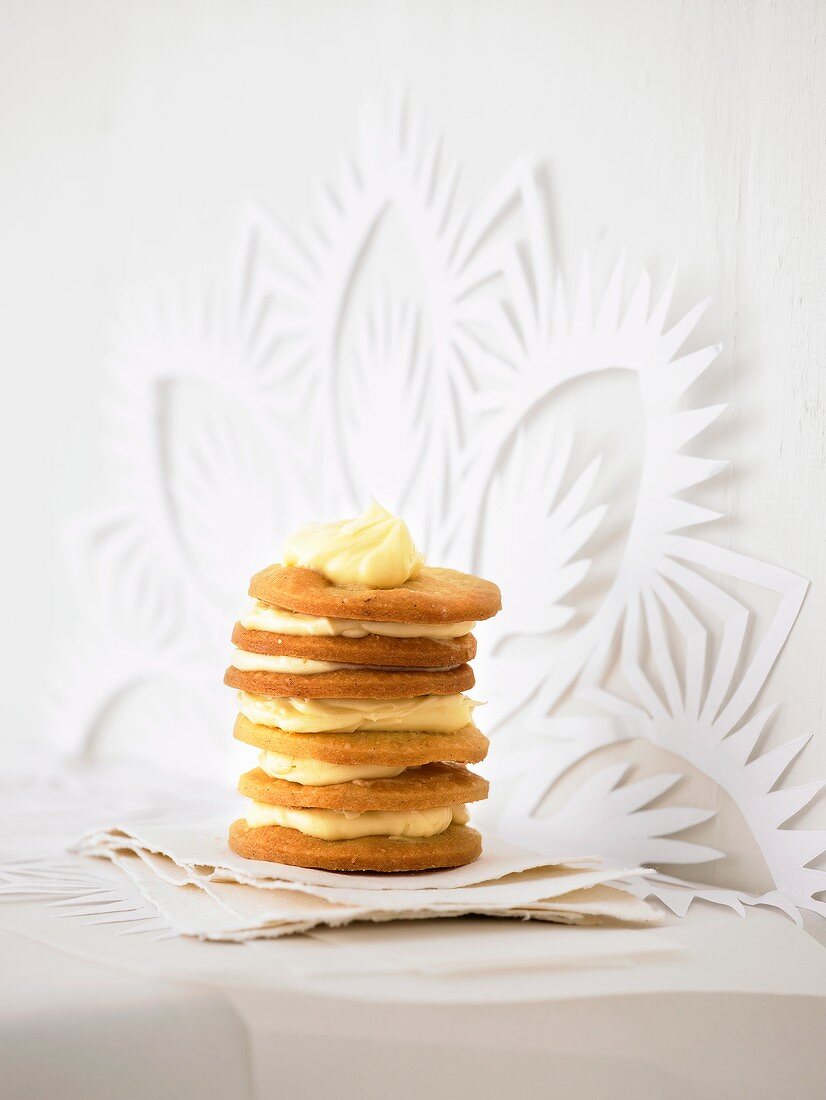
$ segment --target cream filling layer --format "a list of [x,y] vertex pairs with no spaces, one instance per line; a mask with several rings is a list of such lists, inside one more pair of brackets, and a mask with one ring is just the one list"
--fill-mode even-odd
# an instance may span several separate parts
[[307,733],[405,730],[434,733],[451,733],[470,723],[473,709],[480,704],[461,694],[420,696],[407,699],[331,699],[279,698],[238,691],[239,710],[251,723],[282,729],[288,732]]
[[361,638],[371,635],[395,638],[423,638],[433,640],[447,640],[466,635],[475,628],[476,623],[472,621],[456,623],[436,624],[373,622],[305,615],[254,600],[252,605],[239,620],[244,629],[298,636],[317,636]]
[[367,811],[359,813],[321,809],[307,809],[279,806],[250,800],[245,815],[246,822],[252,828],[275,826],[291,828],[318,839],[331,841],[356,839],[373,836],[420,838],[433,837],[447,830],[451,824],[464,825],[468,820],[467,810],[463,805],[423,810],[389,811]]
[[231,658],[233,667],[241,671],[268,671],[293,674],[313,674],[348,669],[364,668],[364,666],[300,658],[292,656],[256,653],[235,649]]
[[296,758],[266,750],[261,750],[259,756],[259,766],[269,776],[302,785],[317,786],[325,786],[359,780],[394,777],[400,775],[406,768],[364,764],[337,764],[325,762],[310,758]]
[[[404,667],[375,666],[314,660],[278,654],[279,655],[257,653],[236,649],[231,656],[232,665],[239,671],[270,671],[280,673],[306,675],[343,670],[349,671],[370,669],[382,671],[406,671]],[[422,671],[446,671],[457,666],[446,665],[438,668],[429,667]]]

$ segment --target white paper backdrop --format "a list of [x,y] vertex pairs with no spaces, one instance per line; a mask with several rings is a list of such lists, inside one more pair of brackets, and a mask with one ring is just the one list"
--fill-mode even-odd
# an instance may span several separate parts
[[[4,178],[3,224],[12,262],[3,264],[4,300],[12,306],[6,330],[16,404],[3,435],[10,496],[31,537],[6,550],[9,621],[6,663],[17,685],[3,730],[11,743],[38,726],[31,715],[45,688],[46,639],[56,636],[91,685],[106,677],[106,661],[71,642],[75,611],[55,533],[58,524],[104,498],[99,442],[110,416],[102,414],[104,342],[118,300],[144,281],[180,286],[203,270],[219,285],[239,233],[238,216],[246,197],[295,226],[308,224],[315,206],[311,184],[334,177],[337,157],[357,148],[357,118],[366,99],[388,102],[401,74],[426,112],[430,134],[446,133],[445,163],[463,163],[460,201],[478,208],[512,165],[543,163],[538,189],[548,199],[554,256],[573,287],[583,249],[591,250],[597,299],[625,242],[629,292],[646,264],[658,301],[673,262],[682,261],[670,322],[708,294],[714,303],[695,333],[695,346],[723,341],[716,369],[692,389],[692,406],[730,402],[730,408],[704,436],[701,454],[734,459],[736,477],[722,475],[704,491],[702,503],[734,514],[734,524],[709,529],[708,538],[814,578],[814,589],[770,687],[784,711],[765,742],[769,748],[816,726],[822,702],[823,506],[820,494],[822,411],[816,356],[824,325],[815,297],[818,254],[823,242],[816,197],[822,152],[809,138],[823,100],[822,80],[806,61],[816,8],[802,5],[794,24],[740,7],[630,5],[525,7],[524,22],[478,5],[452,5],[413,16],[386,4],[354,22],[342,8],[251,8],[238,20],[229,7],[196,17],[183,8],[115,6],[63,27],[53,11],[45,35],[35,9],[17,10],[3,70],[14,94],[3,96],[3,124],[14,170]],[[604,455],[589,501],[597,509],[639,474],[639,409],[615,379],[597,400],[564,394],[552,417],[555,438],[576,423],[572,477]],[[375,243],[379,259],[358,290],[364,301],[393,272],[393,294],[415,300],[421,290],[403,234],[390,221]],[[736,815],[723,814],[691,833],[696,842],[738,852],[740,883],[765,888],[765,867],[745,841]],[[359,361],[374,386],[385,355],[412,355],[411,318],[378,301],[373,312],[375,358]],[[790,784],[826,774],[820,735],[787,772]],[[679,805],[715,808],[720,799],[698,777],[680,789]],[[600,582],[578,594],[596,607],[616,566],[603,537]],[[254,565],[271,550],[249,545],[244,502],[236,501],[239,546]],[[176,302],[172,320],[202,316],[202,303],[171,289],[163,300]],[[777,609],[754,595],[756,638]],[[359,483],[358,432],[347,446],[350,485]],[[196,752],[200,730],[182,721],[181,735]],[[299,480],[303,473],[280,453],[273,463]],[[165,717],[176,702],[174,688],[156,702]],[[727,45],[724,60],[706,47],[710,37]],[[610,517],[620,534],[628,512]],[[804,173],[788,171],[806,152]],[[170,401],[169,418],[189,414]]]

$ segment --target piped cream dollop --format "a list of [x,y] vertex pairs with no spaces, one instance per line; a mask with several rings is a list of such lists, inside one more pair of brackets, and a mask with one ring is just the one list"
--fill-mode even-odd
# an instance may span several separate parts
[[402,699],[328,699],[273,697],[238,691],[239,711],[252,723],[282,729],[288,732],[308,733],[405,730],[433,733],[453,733],[469,723],[474,708],[480,705],[463,694],[431,695]]
[[282,561],[284,565],[305,567],[320,573],[336,586],[365,585],[374,588],[385,589],[397,587],[418,576],[424,563],[424,556],[417,550],[406,524],[373,500],[362,516],[326,524],[312,523],[303,526],[286,540]]
[[462,825],[468,822],[467,810],[463,805],[423,810],[347,812],[321,809],[305,809],[273,805],[250,800],[245,815],[247,824],[252,828],[274,825],[298,830],[306,835],[325,840],[346,840],[372,836],[409,837],[432,837],[446,831],[452,823]]

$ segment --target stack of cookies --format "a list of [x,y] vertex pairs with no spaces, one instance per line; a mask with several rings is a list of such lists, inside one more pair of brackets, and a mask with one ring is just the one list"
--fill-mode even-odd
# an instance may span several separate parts
[[465,766],[484,759],[489,743],[472,722],[474,702],[464,694],[475,685],[469,662],[477,651],[472,627],[500,610],[500,594],[496,585],[465,573],[424,566],[403,523],[374,504],[362,518],[329,525],[310,525],[288,541],[283,564],[272,565],[253,576],[249,591],[255,602],[233,629],[236,649],[224,682],[238,690],[239,712],[233,735],[258,750],[259,766],[241,776],[239,790],[248,800],[245,816],[231,825],[230,846],[243,857],[327,870],[396,872],[453,867],[473,862],[481,852],[481,837],[468,824],[467,804],[487,797],[488,783]]

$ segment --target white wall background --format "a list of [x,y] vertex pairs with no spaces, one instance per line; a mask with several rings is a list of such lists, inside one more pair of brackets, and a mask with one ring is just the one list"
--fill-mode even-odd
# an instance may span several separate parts
[[510,2],[356,3],[15,2],[0,3],[0,355],[5,381],[0,431],[6,524],[2,542],[3,669],[1,742],[10,746],[37,736],[36,705],[46,683],[50,638],[67,636],[76,611],[59,545],[60,524],[101,497],[98,451],[107,331],[119,296],[138,283],[222,267],[243,201],[251,197],[290,220],[307,218],[312,183],[328,176],[339,154],[353,145],[361,103],[407,86],[465,169],[462,186],[469,200],[485,194],[512,160],[525,153],[548,159],[559,261],[573,275],[585,248],[611,259],[627,244],[631,269],[645,264],[660,287],[676,259],[681,263],[676,309],[713,297],[699,337],[724,341],[725,351],[702,396],[732,407],[704,440],[707,454],[733,458],[735,474],[713,490],[735,516],[708,537],[809,576],[813,588],[768,690],[783,701],[783,733],[816,730],[817,740],[793,769],[799,779],[826,775],[826,732],[823,728],[826,600],[826,493],[824,489],[826,305],[823,292],[826,240],[826,6],[813,2]]

